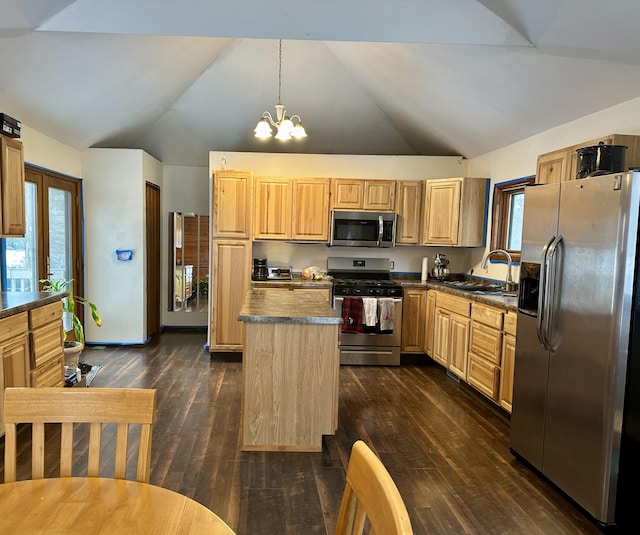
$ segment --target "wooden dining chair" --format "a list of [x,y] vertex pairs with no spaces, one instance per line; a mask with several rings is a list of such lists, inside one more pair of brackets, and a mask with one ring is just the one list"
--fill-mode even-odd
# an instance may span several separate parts
[[114,479],[126,479],[127,456],[129,437],[129,424],[139,424],[140,429],[136,481],[149,482],[152,430],[155,419],[156,389],[110,388],[7,388],[4,393],[5,454],[4,477],[5,482],[16,481],[16,424],[32,423],[32,479],[43,479],[45,471],[45,424],[61,424],[60,459],[60,477],[72,477],[74,438],[74,423],[89,423],[89,434],[87,476],[100,478],[100,468],[103,424],[116,424]]
[[353,445],[346,475],[346,483],[339,512],[335,531],[335,535],[362,535],[368,525],[370,535],[409,535],[413,533],[406,507],[396,486],[388,472],[380,460],[364,442],[360,440]]

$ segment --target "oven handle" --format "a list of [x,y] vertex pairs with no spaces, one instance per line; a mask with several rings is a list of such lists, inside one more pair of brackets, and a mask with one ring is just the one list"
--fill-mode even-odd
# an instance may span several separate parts
[[[338,296],[334,297],[334,306],[337,302],[342,303],[344,299],[344,296]],[[389,298],[393,299],[394,304],[400,302],[402,302],[402,297],[391,297]],[[365,297],[382,298],[386,298],[383,296],[363,296]],[[357,297],[363,297],[361,296],[354,296]]]

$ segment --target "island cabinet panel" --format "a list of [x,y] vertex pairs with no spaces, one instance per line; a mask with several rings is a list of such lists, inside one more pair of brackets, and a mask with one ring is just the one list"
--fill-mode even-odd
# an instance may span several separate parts
[[19,140],[0,135],[0,236],[24,236],[26,228],[24,188],[25,178],[23,144]]
[[329,242],[329,215],[330,179],[301,179],[293,179],[292,206],[292,223],[291,240]]
[[274,177],[256,177],[254,188],[254,239],[291,239],[291,217],[292,185],[290,179]]
[[[2,359],[2,366],[0,370],[0,377],[3,390],[7,387],[22,387],[29,386],[29,354],[27,313],[23,312],[0,320],[0,355]],[[3,414],[3,393],[0,397],[0,435],[4,435]]]
[[249,239],[251,234],[251,226],[252,204],[251,200],[252,184],[252,173],[248,172],[224,171],[216,171],[214,175],[213,190],[213,204],[212,208],[213,218],[213,238]]
[[250,275],[251,245],[249,241],[219,240],[212,240],[212,259],[214,283],[210,307],[211,322],[209,332],[209,351],[242,351],[244,331],[244,325],[236,319],[250,285]]
[[63,316],[62,302],[60,301],[29,310],[30,342],[31,386],[35,387],[46,386],[64,386],[64,366],[63,343],[62,314]]
[[338,325],[298,323],[247,323],[245,349],[243,356],[243,384],[242,449],[250,450],[322,451],[322,435],[334,434],[337,427],[339,358],[338,341]]

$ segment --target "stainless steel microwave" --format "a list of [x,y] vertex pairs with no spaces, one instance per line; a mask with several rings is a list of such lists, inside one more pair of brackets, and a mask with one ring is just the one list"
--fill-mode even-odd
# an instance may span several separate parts
[[395,245],[396,222],[396,214],[392,212],[373,212],[332,210],[330,246],[380,247],[391,247]]

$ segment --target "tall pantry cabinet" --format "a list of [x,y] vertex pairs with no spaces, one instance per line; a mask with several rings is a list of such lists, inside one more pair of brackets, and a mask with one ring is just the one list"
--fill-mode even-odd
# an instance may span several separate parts
[[249,172],[225,171],[216,171],[213,176],[212,217],[212,241],[210,249],[213,287],[210,293],[209,329],[208,350],[216,352],[242,351],[244,332],[244,324],[237,319],[245,295],[250,286],[252,189],[253,174]]

